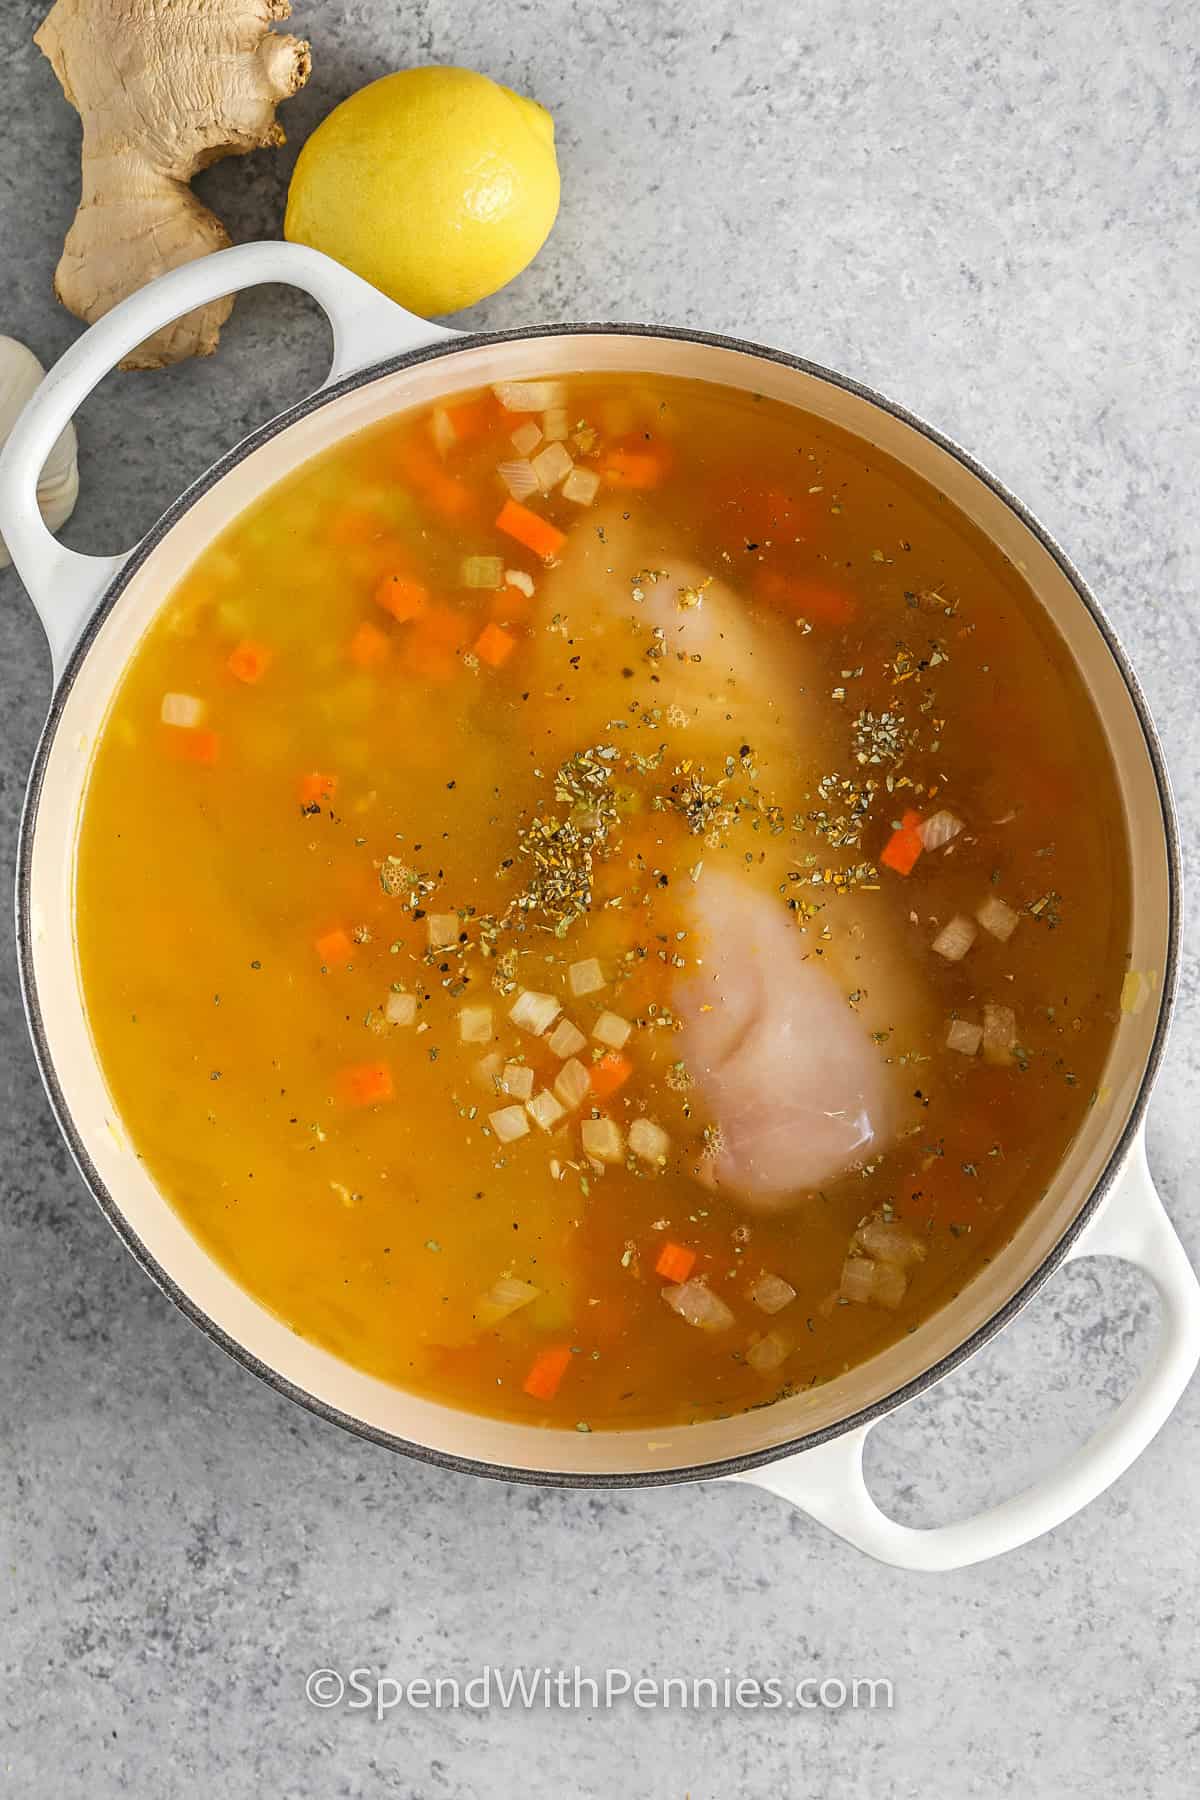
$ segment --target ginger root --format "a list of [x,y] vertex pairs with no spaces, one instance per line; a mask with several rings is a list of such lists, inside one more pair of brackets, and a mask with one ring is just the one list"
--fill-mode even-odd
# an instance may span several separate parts
[[[193,175],[223,157],[285,142],[274,109],[307,81],[311,65],[308,43],[270,30],[273,22],[290,16],[290,0],[57,0],[33,39],[48,59],[83,128],[81,200],[54,277],[55,294],[68,309],[90,323],[155,276],[231,243],[223,224],[189,190]],[[213,352],[233,303],[231,296],[197,309],[155,334],[125,360],[124,368],[155,368]]]

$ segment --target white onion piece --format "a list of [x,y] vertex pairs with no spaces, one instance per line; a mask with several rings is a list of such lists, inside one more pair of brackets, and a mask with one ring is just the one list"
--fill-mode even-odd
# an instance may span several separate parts
[[554,1083],[554,1093],[566,1107],[573,1110],[580,1106],[591,1090],[591,1083],[588,1071],[584,1064],[574,1057],[564,1063]]
[[497,472],[512,498],[520,501],[537,492],[539,485],[537,475],[531,463],[527,460],[505,462],[498,465]]
[[547,1040],[547,1046],[553,1054],[561,1059],[575,1056],[586,1046],[587,1040],[582,1032],[568,1019],[564,1016],[555,1027]]
[[989,895],[976,911],[976,919],[983,929],[1002,942],[1007,942],[1014,932],[1019,921],[1019,914],[997,896]]
[[435,951],[450,948],[456,944],[460,933],[460,923],[457,913],[432,913],[427,916],[427,931],[429,948]]
[[477,1324],[485,1328],[494,1326],[540,1297],[543,1291],[534,1285],[514,1277],[506,1275],[498,1278],[476,1304],[474,1316]]
[[564,480],[561,491],[563,498],[580,505],[592,505],[600,486],[600,476],[596,471],[575,466]]
[[746,1353],[746,1363],[760,1374],[769,1373],[778,1368],[791,1352],[791,1343],[780,1333],[772,1331],[766,1333],[750,1346]]
[[542,440],[542,430],[533,420],[526,420],[511,433],[511,441],[521,457],[526,458],[530,456]]
[[566,1109],[549,1090],[543,1090],[526,1102],[526,1110],[537,1125],[544,1131],[550,1132],[566,1115]]
[[164,724],[180,728],[189,729],[197,727],[205,716],[205,704],[203,700],[191,695],[173,692],[164,694],[161,706],[161,719]]
[[612,1049],[619,1050],[624,1046],[632,1031],[632,1025],[630,1021],[610,1011],[601,1012],[592,1029],[592,1036],[599,1042]]
[[490,1004],[463,1006],[458,1013],[460,1042],[469,1044],[490,1042],[493,1035],[493,1012]]
[[750,1289],[751,1299],[760,1310],[769,1315],[779,1312],[796,1298],[796,1291],[786,1280],[773,1273],[765,1272],[755,1280]]
[[577,997],[586,995],[601,989],[606,985],[600,962],[595,958],[588,958],[570,965],[568,972],[568,981],[572,994]]
[[662,1291],[663,1300],[689,1324],[708,1331],[727,1330],[734,1322],[734,1314],[727,1304],[702,1281],[694,1278],[677,1285],[665,1287]]
[[532,990],[523,990],[518,996],[509,1011],[509,1018],[514,1025],[534,1036],[541,1036],[551,1025],[561,1009],[560,1004],[553,996]]
[[977,937],[977,928],[974,922],[963,915],[955,915],[934,939],[932,949],[948,961],[957,962],[963,958]]
[[581,1126],[581,1141],[585,1153],[603,1163],[617,1163],[624,1160],[624,1147],[622,1134],[616,1122],[606,1117],[585,1119]]
[[509,1143],[527,1134],[530,1129],[524,1106],[514,1105],[499,1110],[489,1115],[489,1123],[498,1140],[502,1143]]
[[974,1056],[978,1052],[982,1036],[982,1026],[960,1019],[952,1019],[948,1024],[945,1042],[947,1048],[968,1056]]
[[840,1288],[841,1297],[851,1303],[877,1305],[893,1311],[900,1306],[906,1291],[908,1278],[903,1269],[894,1264],[877,1262],[866,1256],[850,1256],[844,1262]]
[[504,583],[531,598],[534,593],[534,584],[531,576],[524,571],[507,568],[504,572]]
[[906,1269],[926,1259],[926,1248],[908,1227],[898,1222],[879,1219],[870,1219],[857,1229],[854,1240],[855,1246],[877,1261]]
[[541,380],[537,381],[502,381],[493,384],[493,391],[503,407],[507,410],[517,412],[542,412],[565,404],[566,391],[564,382],[557,380]]
[[666,1160],[670,1147],[670,1137],[664,1129],[647,1118],[638,1118],[631,1123],[628,1134],[629,1149],[640,1159],[652,1165],[660,1165]]
[[490,1094],[495,1095],[497,1091],[497,1086],[501,1078],[503,1059],[498,1053],[492,1052],[480,1059],[473,1067],[473,1075],[478,1084]]
[[532,1068],[525,1064],[516,1062],[506,1062],[500,1072],[501,1083],[505,1092],[522,1101],[528,1100],[533,1090],[534,1074]]
[[563,441],[567,438],[570,430],[568,412],[566,406],[557,406],[546,411],[543,416],[543,430],[547,442]]
[[998,1066],[1010,1065],[1014,1060],[1013,1053],[1017,1043],[1016,1019],[1014,1010],[1008,1006],[987,1004],[983,1010],[982,1053],[985,1061]]
[[391,992],[387,997],[384,1007],[384,1014],[388,1023],[399,1026],[408,1026],[414,1022],[417,1010],[417,996],[410,993]]
[[549,443],[532,459],[530,465],[533,469],[542,491],[548,493],[569,475],[574,467],[572,458],[561,442]]
[[449,414],[445,409],[439,408],[434,410],[430,421],[431,433],[435,447],[444,458],[457,441],[457,433]]
[[933,814],[923,821],[917,830],[926,851],[935,851],[945,846],[963,830],[963,822],[946,809]]

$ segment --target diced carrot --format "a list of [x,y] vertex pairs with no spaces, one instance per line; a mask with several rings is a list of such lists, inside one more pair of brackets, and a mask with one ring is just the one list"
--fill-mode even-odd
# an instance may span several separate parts
[[802,576],[789,576],[768,567],[760,567],[755,573],[753,586],[756,597],[790,617],[806,619],[809,623],[844,626],[854,618],[857,608],[855,597],[839,587]]
[[315,941],[315,948],[324,966],[330,968],[343,966],[354,958],[354,943],[349,934],[341,927],[336,927],[320,935]]
[[429,679],[444,681],[451,679],[461,664],[461,655],[469,640],[469,626],[464,616],[448,606],[432,604],[413,626],[402,647],[402,657],[405,667],[411,672]]
[[593,1092],[599,1098],[607,1098],[624,1085],[633,1072],[632,1063],[618,1051],[608,1051],[591,1066],[590,1077]]
[[484,434],[495,420],[500,409],[494,394],[489,391],[473,399],[450,406],[445,409],[453,426],[457,442],[467,442]]
[[475,642],[474,649],[479,658],[493,668],[498,668],[505,663],[515,647],[516,639],[494,621],[488,624]]
[[355,1106],[367,1106],[391,1099],[394,1094],[394,1086],[390,1066],[385,1063],[372,1063],[347,1067],[340,1071],[338,1078],[338,1086],[344,1101]]
[[330,518],[328,529],[328,536],[331,543],[340,547],[347,547],[368,544],[373,540],[382,536],[387,528],[385,520],[378,514],[356,505],[346,505],[336,510]]
[[317,772],[311,772],[301,777],[298,790],[301,805],[305,807],[319,806],[333,798],[337,790],[338,780],[336,775]]
[[388,657],[390,642],[386,634],[367,620],[358,626],[347,647],[348,658],[362,668],[375,666]]
[[905,877],[910,874],[923,850],[923,844],[919,829],[921,822],[920,815],[910,810],[903,814],[900,826],[894,830],[880,856],[880,863]]
[[205,766],[212,766],[218,761],[221,740],[215,731],[166,725],[164,730],[168,747],[181,760]]
[[664,446],[647,444],[640,438],[627,447],[619,446],[610,449],[603,457],[599,465],[601,476],[612,486],[629,489],[645,490],[660,486],[670,471],[671,461],[669,453]]
[[523,1391],[535,1399],[548,1401],[555,1396],[571,1360],[570,1346],[560,1345],[542,1349],[535,1357],[523,1385]]
[[495,520],[496,527],[544,559],[554,556],[566,541],[566,535],[550,522],[510,497]]
[[227,659],[227,666],[231,674],[244,683],[251,685],[259,681],[271,662],[273,653],[270,648],[258,642],[247,639],[238,644]]
[[398,571],[393,571],[384,575],[376,586],[374,597],[377,604],[399,622],[409,622],[425,611],[429,603],[429,593],[424,584]]
[[426,444],[414,439],[401,445],[396,454],[397,465],[410,486],[429,506],[448,522],[461,523],[475,511],[475,502],[470,492],[459,479],[447,473],[436,456]]
[[697,1254],[694,1250],[673,1242],[665,1242],[655,1264],[656,1273],[668,1280],[677,1284],[687,1280],[697,1260]]
[[510,626],[527,623],[534,607],[534,596],[527,595],[520,589],[507,585],[493,593],[489,605],[489,616],[498,623]]

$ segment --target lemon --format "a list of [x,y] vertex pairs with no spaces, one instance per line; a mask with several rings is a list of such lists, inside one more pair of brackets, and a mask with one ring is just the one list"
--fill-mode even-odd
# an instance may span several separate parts
[[557,213],[560,189],[552,117],[542,106],[468,69],[434,66],[398,72],[369,84],[335,108],[304,144],[290,184],[284,236],[327,253],[409,309],[424,316],[455,312],[498,290],[527,266],[547,238]]

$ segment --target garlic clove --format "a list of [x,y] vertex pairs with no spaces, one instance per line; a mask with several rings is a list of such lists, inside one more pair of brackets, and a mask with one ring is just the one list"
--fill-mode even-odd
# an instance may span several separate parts
[[[39,478],[37,492],[40,510],[48,528],[53,531],[65,523],[74,509],[78,493],[77,442],[74,426],[69,423],[54,445]],[[20,413],[44,377],[45,370],[32,351],[15,339],[0,334],[0,445],[7,440]],[[7,567],[12,559],[0,537],[0,568]]]

